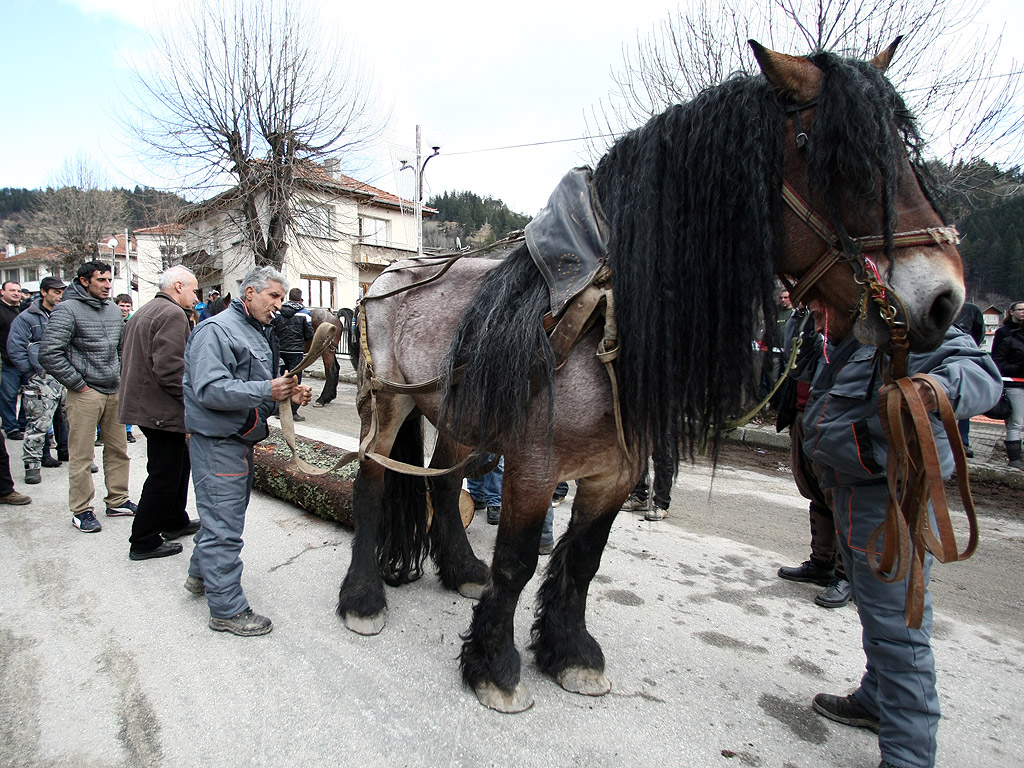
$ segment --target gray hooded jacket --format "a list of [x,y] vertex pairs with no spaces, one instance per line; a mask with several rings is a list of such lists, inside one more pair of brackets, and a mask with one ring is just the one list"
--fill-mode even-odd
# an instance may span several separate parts
[[120,355],[124,322],[119,308],[111,300],[92,297],[76,278],[68,287],[60,303],[54,308],[43,334],[39,354],[39,362],[43,368],[69,390],[80,391],[86,386],[108,395],[118,392],[120,383]]

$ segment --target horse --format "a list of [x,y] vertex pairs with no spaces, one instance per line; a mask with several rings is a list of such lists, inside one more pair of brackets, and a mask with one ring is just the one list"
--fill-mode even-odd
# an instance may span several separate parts
[[348,356],[354,368],[356,367],[356,345],[352,343],[353,311],[347,308],[339,309],[336,313],[322,308],[310,309],[314,333],[323,324],[333,325],[336,330],[335,340],[321,355],[325,373],[325,385],[312,407],[322,407],[336,398],[340,372],[340,365],[337,359],[338,344],[343,338],[349,342],[346,346]]
[[[578,479],[570,523],[551,556],[538,597],[530,645],[539,668],[570,692],[598,696],[610,691],[602,649],[585,625],[587,595],[618,510],[640,475],[652,445],[671,443],[675,460],[706,444],[714,455],[726,422],[755,398],[759,367],[751,345],[759,326],[772,336],[776,277],[788,281],[797,300],[817,299],[827,308],[829,331],[889,349],[899,336],[912,350],[935,348],[964,300],[963,271],[955,239],[929,198],[915,122],[884,73],[900,40],[870,61],[849,60],[825,51],[797,58],[751,43],[761,73],[735,75],[617,140],[592,171],[595,215],[605,232],[595,284],[602,289],[603,317],[582,328],[578,343],[559,354],[544,328],[556,308],[551,288],[532,260],[528,242],[497,258],[459,258],[438,278],[438,261],[411,259],[392,266],[374,282],[362,303],[358,401],[362,443],[353,496],[355,527],[350,566],[340,588],[337,611],[350,631],[374,635],[386,625],[385,582],[395,586],[418,578],[429,555],[444,587],[478,599],[460,653],[461,676],[483,705],[507,713],[522,711],[534,702],[520,681],[521,658],[514,644],[513,615],[521,592],[536,568],[542,523],[557,482]],[[502,511],[491,568],[472,552],[456,511],[461,480],[484,450],[505,455]],[[438,436],[428,469],[423,465],[422,416],[437,426]]]

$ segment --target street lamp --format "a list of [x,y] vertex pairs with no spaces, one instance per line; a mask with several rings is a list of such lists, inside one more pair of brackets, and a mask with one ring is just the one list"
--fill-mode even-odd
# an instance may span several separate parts
[[116,247],[118,244],[118,239],[113,236],[107,241],[107,245],[111,250],[111,257],[112,261],[111,266],[111,270],[113,270],[116,259],[115,252]]
[[409,160],[399,158],[400,170],[410,169],[414,170],[415,176],[415,195],[414,210],[417,239],[417,256],[422,258],[423,252],[422,223],[423,174],[427,164],[432,157],[437,156],[442,145],[441,137],[436,132],[431,141],[432,153],[425,158],[422,157],[421,144],[421,125],[416,125],[415,164],[411,164]]

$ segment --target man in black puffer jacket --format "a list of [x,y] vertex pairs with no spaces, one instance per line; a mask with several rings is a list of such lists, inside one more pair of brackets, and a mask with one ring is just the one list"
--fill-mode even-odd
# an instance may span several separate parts
[[100,426],[104,438],[103,455],[104,477],[107,492],[105,500],[107,517],[133,516],[137,507],[128,497],[129,467],[126,431],[118,420],[118,411],[123,323],[120,309],[110,299],[112,277],[110,265],[92,261],[79,267],[76,278],[66,290],[62,301],[54,308],[40,344],[39,361],[43,368],[67,389],[66,408],[69,426],[69,500],[74,526],[83,532],[100,532],[101,525],[93,513],[94,484],[91,475],[96,425]]
[[[306,343],[312,340],[314,334],[311,315],[302,302],[302,293],[300,289],[294,288],[289,291],[289,301],[284,304],[272,320],[271,325],[278,339],[280,347],[281,368],[280,373],[293,368],[300,362],[305,352]],[[297,413],[299,405],[291,403],[295,421],[304,421],[304,417]],[[297,376],[297,383],[301,383],[302,377],[301,371]]]

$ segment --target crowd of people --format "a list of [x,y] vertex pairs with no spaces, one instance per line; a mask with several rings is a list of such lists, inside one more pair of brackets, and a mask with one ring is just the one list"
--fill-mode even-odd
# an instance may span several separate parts
[[[102,446],[105,517],[133,517],[128,555],[135,562],[181,554],[179,537],[196,536],[185,588],[208,599],[211,629],[247,636],[271,632],[272,621],[251,611],[241,586],[242,536],[254,469],[253,446],[268,435],[267,419],[287,399],[294,410],[310,401],[311,390],[283,369],[294,365],[295,339],[311,338],[310,320],[297,289],[290,291],[287,315],[280,312],[288,288],[283,274],[270,267],[255,268],[242,279],[239,298],[222,300],[214,290],[201,318],[196,311],[199,287],[195,274],[183,266],[170,267],[160,276],[155,297],[135,311],[127,293],[111,299],[111,266],[94,260],[81,265],[69,286],[53,276],[42,279],[38,296],[25,296],[19,284],[9,281],[0,286],[0,422],[8,440],[22,440],[26,484],[40,483],[42,468],[68,466],[68,501],[73,527],[84,533],[102,532],[95,502],[95,448]],[[131,425],[137,425],[146,439],[147,475],[136,504],[130,497],[128,441],[135,441]],[[6,441],[0,440],[0,504],[27,505],[32,498],[15,490]],[[186,509],[190,476],[195,488],[199,520],[190,519]],[[282,359],[277,335],[290,339]]]

